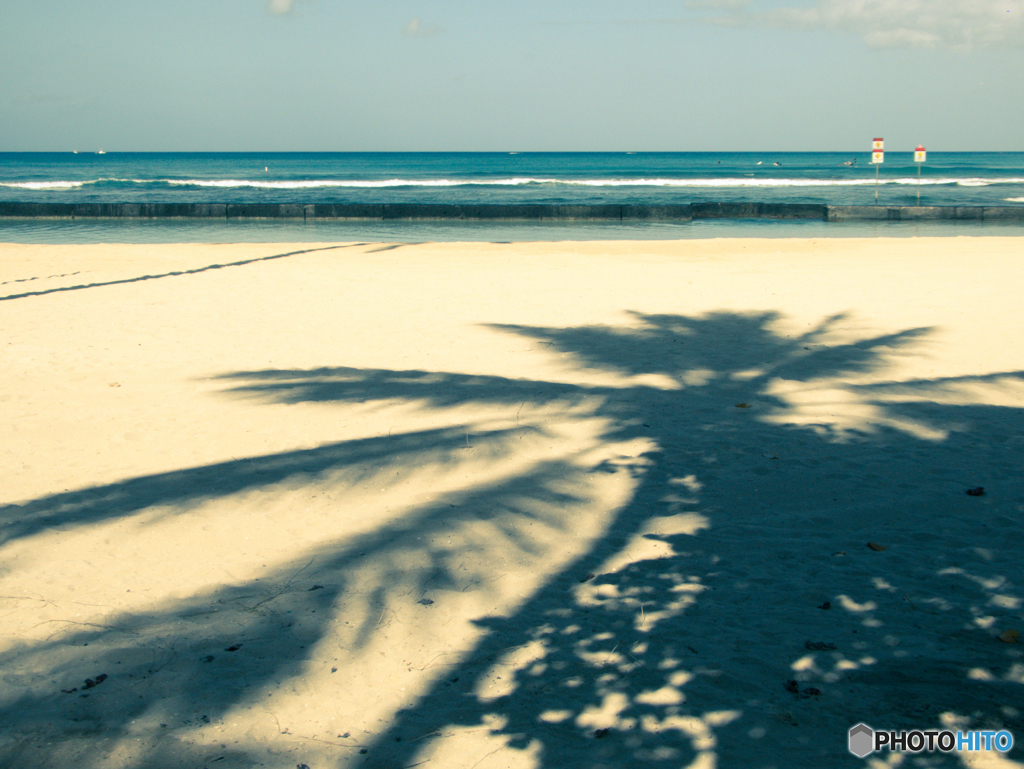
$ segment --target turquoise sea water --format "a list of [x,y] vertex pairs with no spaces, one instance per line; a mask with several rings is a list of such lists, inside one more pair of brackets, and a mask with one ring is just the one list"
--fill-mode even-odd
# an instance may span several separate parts
[[[0,200],[39,202],[334,203],[583,204],[647,204],[742,201],[858,205],[917,205],[962,206],[1024,206],[1024,153],[969,153],[931,152],[919,167],[909,151],[886,153],[884,164],[872,166],[869,152],[794,153],[0,153]],[[510,240],[803,235],[1017,233],[1021,225],[851,223],[736,221],[672,223],[327,222],[0,220],[0,240],[36,242],[144,242],[290,240]]]

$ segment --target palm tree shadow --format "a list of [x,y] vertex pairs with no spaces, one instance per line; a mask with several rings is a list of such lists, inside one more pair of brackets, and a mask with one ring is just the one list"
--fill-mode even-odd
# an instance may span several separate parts
[[[473,648],[446,662],[428,690],[364,745],[369,767],[407,766],[429,759],[454,766],[445,740],[461,729],[487,729],[492,749],[526,752],[539,766],[832,765],[855,761],[845,750],[846,728],[889,711],[894,719],[877,728],[934,728],[942,717],[971,725],[1021,727],[1011,704],[1021,693],[1014,647],[993,642],[992,629],[1021,603],[1012,563],[998,552],[997,542],[1022,533],[996,493],[974,500],[962,489],[983,482],[994,492],[1009,487],[1009,462],[994,450],[1024,431],[1019,409],[928,404],[929,393],[957,386],[955,382],[916,382],[896,405],[866,384],[844,385],[846,379],[878,375],[893,353],[909,350],[930,332],[924,328],[853,341],[839,333],[843,315],[789,338],[773,329],[782,318],[774,313],[717,313],[699,317],[636,314],[625,327],[548,328],[495,326],[568,352],[581,368],[616,375],[619,384],[577,384],[434,372],[333,368],[237,372],[223,376],[234,395],[288,403],[402,401],[437,410],[472,404],[534,404],[586,411],[604,426],[601,442],[643,441],[649,450],[581,466],[574,458],[550,459],[507,481],[466,487],[456,504],[421,504],[395,525],[339,540],[280,567],[264,594],[245,583],[167,606],[118,628],[92,628],[0,659],[13,664],[88,642],[103,650],[93,664],[111,670],[126,649],[151,654],[154,638],[173,638],[173,653],[156,659],[188,660],[158,684],[150,660],[135,661],[131,670],[151,683],[130,718],[143,718],[169,697],[213,720],[248,703],[249,692],[305,666],[342,605],[359,616],[344,642],[360,649],[375,641],[379,616],[399,599],[413,602],[433,586],[457,591],[486,581],[486,566],[468,577],[455,569],[452,548],[420,544],[496,510],[505,521],[481,547],[488,555],[511,550],[541,566],[552,538],[571,539],[573,524],[561,511],[580,499],[565,481],[590,473],[627,473],[635,487],[597,540],[584,544],[513,613],[475,619],[481,633]],[[20,516],[15,536],[28,537],[67,517],[82,524],[126,515],[157,504],[191,505],[198,472],[229,479],[212,495],[224,495],[293,477],[319,477],[351,464],[449,462],[465,431],[451,428],[257,459],[256,465],[220,466],[120,484],[82,497],[38,500],[8,514]],[[858,430],[785,421],[791,406],[773,385],[780,381],[854,389],[890,420]],[[26,712],[52,716],[53,698],[38,697],[3,707],[8,727],[32,726]],[[480,434],[497,459],[513,452],[510,436],[544,427],[528,423]],[[247,621],[231,626],[189,619],[213,606],[242,605]],[[949,525],[986,512],[989,534],[957,542]],[[912,421],[947,430],[946,439],[928,441],[892,425]],[[516,524],[532,515],[550,528],[547,541],[519,537]],[[377,587],[353,597],[354,574],[370,566]],[[875,495],[901,494],[901,520]],[[158,766],[165,756],[156,747],[136,766]],[[226,656],[231,663],[214,686],[209,674]],[[901,620],[909,605],[915,613],[915,639]],[[953,765],[954,758],[935,754],[930,765]],[[886,538],[885,554],[863,546]],[[972,648],[972,665],[962,663],[964,643]],[[992,383],[1022,376],[1012,372],[990,377]]]
[[[242,372],[230,378],[247,382],[238,391],[290,402],[400,398],[438,409],[470,401],[598,400],[595,416],[610,418],[605,440],[651,439],[653,443],[629,503],[619,510],[603,538],[554,576],[514,616],[482,618],[483,641],[374,743],[372,766],[400,766],[444,750],[441,737],[429,749],[419,739],[455,728],[489,726],[499,748],[528,751],[540,764],[678,766],[715,757],[722,766],[750,766],[754,756],[799,756],[802,720],[831,729],[828,745],[803,737],[803,760],[833,764],[855,759],[845,751],[845,729],[886,709],[877,702],[915,701],[918,706],[893,709],[890,728],[935,728],[938,719],[969,725],[1021,725],[1010,703],[1020,694],[1010,647],[988,644],[983,655],[991,680],[979,683],[959,661],[894,676],[890,671],[907,666],[899,652],[884,647],[901,639],[870,630],[886,624],[848,593],[897,582],[898,570],[887,577],[832,568],[840,548],[885,525],[884,515],[863,513],[860,497],[894,487],[943,498],[994,469],[983,462],[964,462],[978,438],[964,427],[966,410],[975,418],[987,407],[897,406],[880,399],[870,405],[901,419],[956,427],[935,446],[886,422],[861,431],[821,424],[749,430],[752,402],[763,415],[784,414],[788,406],[770,387],[774,381],[835,384],[883,370],[889,356],[907,349],[930,333],[926,328],[852,341],[836,338],[845,316],[833,316],[800,335],[782,336],[771,328],[781,317],[773,313],[718,313],[700,317],[635,315],[632,327],[549,328],[496,326],[569,352],[581,366],[631,377],[656,374],[668,385],[577,386],[429,372],[344,370]],[[979,644],[982,625],[972,623],[996,597],[1010,607],[1020,604],[1016,590],[1004,575],[975,583],[989,586],[955,600],[915,583],[900,597],[940,613],[936,638],[951,629]],[[668,554],[606,567],[640,538],[666,543]],[[971,558],[963,547],[942,549],[924,568],[929,578]],[[773,619],[785,630],[743,619],[784,595],[794,606],[776,606]],[[1024,424],[1019,410],[1000,409],[994,434],[1015,434]],[[771,466],[773,445],[793,447],[801,453],[789,467]],[[917,399],[958,384],[950,380],[914,383]],[[839,615],[844,619],[841,641],[817,640]],[[648,531],[659,519],[691,530],[667,536]],[[823,700],[837,706],[841,714],[830,721],[819,717]],[[947,519],[955,522],[970,499],[957,496]],[[749,553],[758,541],[785,544],[776,552]],[[1019,371],[985,377],[988,382],[1022,379]],[[927,529],[931,522],[924,510],[907,526]],[[742,648],[764,643],[779,645],[772,655]],[[935,639],[922,656],[951,652]],[[731,582],[730,600],[721,606],[713,598]],[[784,528],[799,530],[802,537],[787,542]],[[507,659],[509,649],[528,650],[523,658]],[[928,476],[907,484],[908,475],[927,470]],[[925,488],[934,477],[942,478],[935,493]],[[957,692],[975,690],[969,705]],[[956,761],[936,754],[933,765]],[[793,585],[808,585],[797,601]],[[615,462],[592,469],[615,472]],[[834,600],[841,613],[825,615]]]

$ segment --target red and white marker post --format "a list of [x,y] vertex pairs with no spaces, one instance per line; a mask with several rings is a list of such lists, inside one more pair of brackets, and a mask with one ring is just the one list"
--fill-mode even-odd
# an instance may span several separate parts
[[919,180],[917,201],[917,205],[920,206],[921,168],[926,159],[926,150],[924,146],[918,145],[914,153],[914,161],[918,164],[919,174]]
[[884,161],[884,138],[874,138],[873,141],[871,163],[876,165],[876,177],[875,204],[878,205],[878,193],[879,171],[879,167]]

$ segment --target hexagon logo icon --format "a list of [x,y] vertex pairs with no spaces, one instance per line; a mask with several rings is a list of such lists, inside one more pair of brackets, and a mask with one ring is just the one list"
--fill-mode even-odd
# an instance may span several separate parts
[[850,752],[856,756],[862,758],[873,752],[874,734],[874,730],[870,727],[863,723],[859,723],[849,730],[848,739],[848,747]]

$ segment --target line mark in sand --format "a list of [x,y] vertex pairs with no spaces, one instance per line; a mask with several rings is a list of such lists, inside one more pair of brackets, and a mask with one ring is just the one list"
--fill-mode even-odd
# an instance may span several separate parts
[[242,266],[304,254],[316,252],[357,246],[363,244],[341,244],[329,246],[302,250],[222,264],[215,264],[189,270],[175,271],[154,275],[148,275],[96,283],[61,287],[5,296],[0,296],[0,301],[10,300],[76,290],[140,282],[164,278],[191,275],[224,268]]
[[[59,623],[64,623],[78,626],[99,628],[105,630],[111,630],[133,635],[139,635],[139,633],[124,627],[105,625],[95,623],[83,622],[79,622],[71,620],[58,619],[48,620],[33,627],[32,629],[48,624]],[[58,635],[60,630],[47,637],[47,641],[51,640],[54,636]]]

